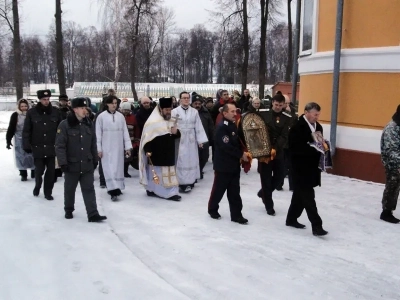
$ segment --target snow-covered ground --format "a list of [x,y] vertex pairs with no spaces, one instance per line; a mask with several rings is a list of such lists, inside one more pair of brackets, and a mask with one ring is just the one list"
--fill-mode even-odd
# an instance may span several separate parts
[[[329,235],[323,238],[314,237],[305,213],[298,221],[307,225],[306,231],[285,227],[285,219],[291,196],[286,184],[284,191],[274,193],[277,215],[273,217],[267,215],[256,193],[260,186],[259,178],[254,165],[248,175],[242,174],[243,215],[249,219],[249,225],[245,226],[230,222],[227,198],[221,202],[222,220],[212,220],[207,213],[207,204],[213,178],[211,163],[206,166],[205,179],[199,182],[191,193],[183,196],[183,202],[174,202],[146,197],[143,187],[138,184],[138,171],[131,169],[132,178],[126,180],[126,190],[118,203],[111,202],[105,190],[100,189],[97,170],[95,186],[100,214],[107,214],[108,220],[101,224],[88,223],[79,187],[77,191],[76,208],[73,220],[64,220],[63,203],[63,178],[56,183],[53,194],[55,201],[46,201],[42,193],[38,198],[31,196],[35,181],[21,182],[13,162],[13,152],[5,148],[5,132],[0,132],[1,193],[0,200],[0,299],[10,300],[41,299],[49,300],[82,299],[259,299],[400,299],[399,237],[400,227],[379,220],[381,195],[384,186],[325,174],[322,179],[323,187],[315,189],[318,207]],[[0,129],[7,126],[10,113],[0,112]]]

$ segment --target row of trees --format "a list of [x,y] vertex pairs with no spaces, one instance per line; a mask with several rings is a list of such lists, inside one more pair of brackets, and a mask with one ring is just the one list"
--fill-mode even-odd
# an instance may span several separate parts
[[10,82],[22,90],[23,83],[33,82],[59,82],[61,92],[65,92],[65,86],[72,86],[75,81],[113,81],[117,87],[118,81],[131,82],[133,96],[137,99],[135,82],[164,82],[211,83],[215,77],[218,83],[241,83],[243,87],[249,82],[260,83],[260,95],[264,94],[264,84],[284,80],[290,80],[291,71],[291,23],[275,22],[280,8],[278,0],[260,0],[259,2],[248,0],[215,0],[219,13],[210,13],[216,24],[214,31],[207,30],[203,24],[195,25],[191,30],[180,30],[175,28],[173,10],[159,5],[157,0],[102,0],[103,29],[93,27],[83,28],[78,24],[70,21],[62,21],[62,13],[60,0],[56,0],[55,22],[45,39],[35,36],[24,36],[18,40],[16,33],[18,23],[18,0],[13,0],[12,5],[0,7],[0,18],[7,22],[11,32],[10,42],[0,45],[0,83]]

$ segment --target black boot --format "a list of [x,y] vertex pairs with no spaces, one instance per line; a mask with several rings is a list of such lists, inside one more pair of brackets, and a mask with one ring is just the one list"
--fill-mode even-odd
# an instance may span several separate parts
[[234,222],[244,225],[248,223],[248,220],[246,219],[242,216],[237,218],[232,218],[231,221]]
[[27,181],[27,170],[20,170],[21,181]]
[[209,212],[210,217],[214,219],[221,219],[221,215],[217,212]]
[[180,201],[182,197],[178,195],[173,195],[175,196],[172,196],[166,199],[169,200],[176,201]]
[[328,232],[323,229],[322,226],[317,226],[319,227],[314,227],[312,230],[313,235],[316,236],[324,236],[328,234]]
[[286,221],[286,226],[295,227],[293,228],[301,229],[305,229],[306,227],[306,226],[300,223],[296,220],[294,221],[289,221],[291,222]]
[[274,208],[269,208],[267,209],[266,207],[267,214],[272,216],[276,216],[274,215],[276,214]]
[[53,196],[51,195],[45,195],[45,199],[50,200],[48,201],[54,200]]
[[40,187],[38,188],[39,187],[35,187],[33,191],[33,195],[36,197],[39,195],[40,191]]
[[98,214],[95,215],[88,218],[88,222],[100,222],[107,219],[107,217],[106,216],[102,216]]
[[387,222],[391,223],[396,224],[400,222],[400,220],[393,216],[392,211],[390,210],[383,210],[380,216],[380,219]]
[[73,217],[73,213],[71,212],[66,212],[65,214],[65,218],[68,219],[72,219]]

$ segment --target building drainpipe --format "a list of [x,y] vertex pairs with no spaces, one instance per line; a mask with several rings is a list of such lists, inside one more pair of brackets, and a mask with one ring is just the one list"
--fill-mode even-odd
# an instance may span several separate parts
[[294,44],[293,63],[292,84],[292,100],[291,100],[294,106],[296,105],[296,101],[298,101],[297,96],[298,71],[298,59],[299,53],[300,37],[301,15],[301,10],[302,0],[297,0],[296,17],[296,31]]
[[336,151],[337,129],[338,106],[340,75],[341,52],[342,34],[343,12],[344,0],[338,0],[337,5],[336,28],[335,47],[334,58],[333,81],[332,97],[331,114],[330,140],[331,146],[331,155],[334,156]]

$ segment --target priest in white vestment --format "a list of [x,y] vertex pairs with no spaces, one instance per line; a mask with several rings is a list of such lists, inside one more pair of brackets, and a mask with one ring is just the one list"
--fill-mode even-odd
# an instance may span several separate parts
[[180,187],[180,192],[190,192],[196,182],[197,179],[200,179],[200,170],[198,156],[198,147],[202,148],[204,143],[209,142],[197,110],[190,106],[190,95],[186,92],[182,92],[180,95],[180,106],[172,110],[172,118],[177,119],[178,128],[181,134],[179,145],[177,161],[176,165],[178,180]]
[[179,192],[175,166],[175,140],[180,138],[180,134],[176,122],[171,119],[171,112],[173,103],[172,98],[159,98],[159,104],[155,108],[145,124],[142,133],[139,154],[139,161],[140,183],[144,185],[148,196],[157,197],[180,202],[181,196],[178,195]]
[[108,193],[113,201],[116,201],[118,196],[122,194],[121,190],[125,190],[124,179],[124,156],[130,156],[131,154],[132,145],[131,141],[123,114],[116,110],[117,108],[117,97],[112,95],[105,98],[105,102],[107,106],[106,110],[98,115],[96,121],[96,133],[98,154],[101,161]]

